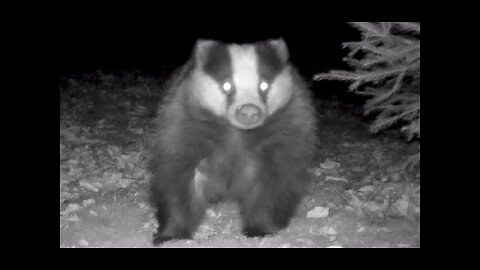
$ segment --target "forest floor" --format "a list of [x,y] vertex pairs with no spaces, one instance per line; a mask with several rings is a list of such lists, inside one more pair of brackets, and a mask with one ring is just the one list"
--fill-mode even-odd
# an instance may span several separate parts
[[[368,133],[368,124],[358,115],[358,106],[334,98],[317,102],[319,107],[321,151],[317,166],[310,171],[316,179],[288,228],[271,237],[258,238],[246,238],[241,234],[240,219],[235,205],[226,203],[211,207],[193,239],[167,242],[161,247],[420,247],[420,174],[418,166],[412,168],[405,175],[403,165],[413,155],[419,152],[419,144],[407,143],[392,132],[375,135]],[[148,174],[145,170],[144,146],[146,133],[150,130],[159,99],[162,81],[136,72],[127,72],[121,75],[106,74],[99,72],[78,77],[60,77],[60,247],[152,247],[151,240],[157,225],[147,201]]]

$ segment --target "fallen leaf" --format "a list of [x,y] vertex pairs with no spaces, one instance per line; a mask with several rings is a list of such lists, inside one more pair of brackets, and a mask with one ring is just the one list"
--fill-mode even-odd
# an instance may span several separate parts
[[136,168],[134,174],[133,172],[133,176],[136,178],[139,178],[147,173],[146,172],[144,169],[140,168]]
[[78,160],[69,160],[68,162],[70,163],[69,166],[68,176],[74,177],[78,177],[78,176],[82,175],[83,169],[76,166],[78,165],[74,164],[71,163],[78,163]]
[[390,179],[391,177],[392,181],[397,182],[400,180],[401,180],[401,176],[399,172],[393,172],[390,176]]
[[134,130],[134,134],[140,135],[144,134],[144,132],[142,128],[139,128]]
[[82,181],[79,181],[79,185],[82,187],[86,188],[95,192],[98,192],[99,189],[93,185],[84,180],[80,180]]
[[82,208],[80,206],[79,204],[72,203],[67,206],[63,212],[61,212],[62,216],[64,214],[68,214],[68,213],[76,211]]
[[363,204],[364,209],[365,209],[371,212],[378,212],[376,213],[382,212],[387,208],[388,204],[389,203],[385,203],[381,204],[376,202],[367,202]]
[[348,182],[348,180],[346,178],[342,177],[336,177],[330,176],[326,176],[325,180],[328,181],[335,181]]
[[108,182],[112,184],[117,184],[116,182],[122,179],[123,174],[121,173],[111,173]]
[[143,224],[143,229],[154,228],[155,228],[156,222],[153,220],[149,220],[149,221]]
[[306,245],[313,245],[313,241],[309,239],[298,239],[297,241],[301,243],[304,243]]
[[334,228],[330,227],[324,227],[325,229],[325,234],[330,235],[336,235],[337,233],[337,232]]
[[385,160],[383,151],[379,149],[376,149],[373,153],[373,155],[372,155],[374,158],[376,162],[376,163],[381,164],[385,163]]
[[206,212],[207,215],[211,217],[216,217],[216,215],[215,211],[211,210],[213,209],[208,209]]
[[367,185],[369,186],[365,186],[359,189],[358,191],[364,193],[373,192],[375,189],[375,187],[371,185]]
[[402,216],[406,216],[408,211],[409,202],[410,200],[408,195],[407,194],[403,194],[392,206],[392,210],[397,214],[401,215]]
[[310,233],[319,236],[324,235],[329,236],[338,234],[337,233],[337,231],[331,227],[327,226],[325,226],[319,229],[315,227],[310,228]]
[[103,186],[103,184],[99,182],[96,182],[92,184],[94,185],[94,186],[98,188],[102,188]]
[[86,199],[88,200],[84,200],[82,203],[84,207],[88,206],[95,203],[95,200],[93,199]]
[[78,138],[74,132],[73,128],[69,128],[71,129],[66,129],[60,130],[60,136],[63,136],[65,139],[66,140],[75,144],[79,144],[82,143],[82,140]]
[[335,169],[339,167],[340,167],[340,163],[334,162],[328,159],[326,160],[328,161],[324,161],[326,162],[320,164],[320,166],[324,169]]
[[85,247],[89,246],[89,244],[85,239],[81,239],[79,242],[79,245]]
[[324,218],[328,216],[329,214],[329,209],[328,207],[324,207],[318,206],[314,208],[307,213],[307,218]]
[[318,177],[322,175],[323,174],[323,170],[319,168],[315,168],[315,169],[310,170],[310,173],[315,176]]
[[76,222],[80,221],[79,217],[75,214],[73,214],[73,215],[66,218],[64,219],[67,221]]

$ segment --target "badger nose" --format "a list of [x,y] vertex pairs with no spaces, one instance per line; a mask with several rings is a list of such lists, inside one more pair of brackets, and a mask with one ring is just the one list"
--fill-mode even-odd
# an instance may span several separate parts
[[253,125],[257,123],[258,123],[261,118],[261,111],[259,107],[253,104],[243,104],[245,105],[238,106],[237,109],[236,114],[236,118],[241,124],[246,125]]

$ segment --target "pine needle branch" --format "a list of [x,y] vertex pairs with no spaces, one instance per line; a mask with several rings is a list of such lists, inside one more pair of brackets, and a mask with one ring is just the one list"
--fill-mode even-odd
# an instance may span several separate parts
[[379,103],[384,101],[389,98],[401,88],[402,84],[402,82],[406,73],[406,69],[405,69],[398,75],[395,81],[395,83],[391,90],[385,93],[382,93],[376,97],[370,100],[368,105],[370,106],[374,106]]
[[410,31],[420,33],[420,25],[419,23],[411,22],[396,22],[395,24],[402,28],[402,29],[406,31]]
[[394,123],[410,114],[416,113],[420,110],[420,106],[419,105],[411,108],[395,116],[382,119],[383,118],[377,118],[374,123],[372,127],[370,128],[371,132],[375,133],[381,130],[390,126]]
[[343,59],[352,69],[348,71],[342,70],[332,70],[327,73],[316,74],[313,79],[317,81],[324,80],[334,80],[345,81],[349,83],[348,90],[371,98],[365,104],[364,111],[366,115],[374,112],[378,113],[371,128],[371,132],[377,132],[388,127],[401,120],[411,124],[403,126],[402,131],[406,131],[410,137],[415,135],[420,136],[420,48],[420,23],[416,22],[350,22],[349,24],[359,30],[362,34],[362,40],[346,42],[341,45],[350,51]]
[[384,36],[384,33],[381,28],[372,23],[366,22],[350,22],[351,25],[359,29],[362,33],[363,34],[367,36]]
[[390,22],[382,22],[381,25],[382,29],[384,33],[390,33],[390,30],[392,26],[392,23]]

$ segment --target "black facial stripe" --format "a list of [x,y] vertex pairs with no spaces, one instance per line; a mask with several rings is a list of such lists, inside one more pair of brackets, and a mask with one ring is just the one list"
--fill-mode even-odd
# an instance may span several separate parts
[[211,46],[208,51],[205,60],[203,67],[204,71],[209,75],[221,85],[222,85],[224,81],[230,77],[232,72],[231,62],[231,58],[228,49],[227,45],[222,43],[218,43]]
[[266,41],[262,41],[264,42],[259,42],[255,44],[255,48],[257,56],[257,62],[259,75],[269,83],[271,83],[276,77],[284,68],[286,63],[283,62],[275,49]]
[[227,95],[227,109],[235,100],[235,95],[236,97],[235,93],[236,89],[234,87],[234,91],[233,89],[234,93],[233,91],[232,94]]
[[260,99],[262,102],[262,103],[266,105],[267,103],[267,97],[268,93],[262,93],[259,89],[259,95]]

